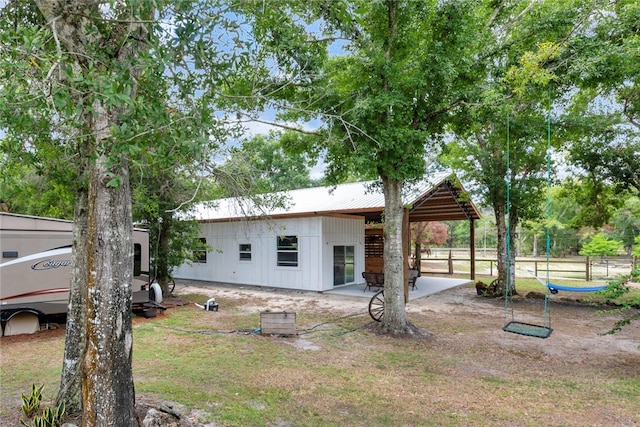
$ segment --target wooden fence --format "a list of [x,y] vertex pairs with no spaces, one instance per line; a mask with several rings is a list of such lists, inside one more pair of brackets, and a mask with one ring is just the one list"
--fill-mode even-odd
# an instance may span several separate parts
[[[542,278],[551,277],[555,278],[574,279],[590,281],[595,280],[606,280],[621,274],[629,274],[638,264],[638,258],[612,257],[594,258],[588,257],[550,258],[548,262],[545,258],[533,258],[517,257],[515,267],[517,276],[529,275]],[[425,273],[439,274],[470,273],[470,258],[467,250],[465,255],[452,251],[444,258],[445,250],[432,251],[432,256],[423,255],[421,266],[421,271]],[[476,274],[481,275],[497,276],[497,260],[494,258],[476,257]]]

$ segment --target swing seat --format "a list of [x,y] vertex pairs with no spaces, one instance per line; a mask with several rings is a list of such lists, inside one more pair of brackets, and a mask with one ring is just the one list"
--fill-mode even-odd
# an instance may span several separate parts
[[504,331],[521,335],[540,338],[544,339],[549,337],[554,329],[550,327],[543,326],[520,322],[515,321],[511,321],[502,328]]

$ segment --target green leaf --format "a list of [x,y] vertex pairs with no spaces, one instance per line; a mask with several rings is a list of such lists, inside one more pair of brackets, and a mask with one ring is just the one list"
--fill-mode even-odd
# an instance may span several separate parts
[[116,176],[114,177],[106,183],[106,187],[111,188],[116,188],[116,189],[121,187],[123,181],[122,176]]

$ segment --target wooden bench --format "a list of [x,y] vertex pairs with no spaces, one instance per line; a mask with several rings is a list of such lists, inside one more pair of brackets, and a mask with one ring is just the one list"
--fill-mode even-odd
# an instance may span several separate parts
[[364,293],[367,289],[371,290],[372,286],[380,289],[384,287],[384,273],[363,272],[362,275],[365,280],[365,287],[363,291]]

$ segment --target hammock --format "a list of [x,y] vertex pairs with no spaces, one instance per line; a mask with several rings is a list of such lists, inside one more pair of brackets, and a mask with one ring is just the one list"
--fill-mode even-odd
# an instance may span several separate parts
[[596,292],[601,291],[607,288],[607,285],[603,285],[590,287],[575,287],[560,285],[555,284],[544,281],[538,277],[535,278],[544,286],[547,287],[552,294],[556,294],[560,291],[577,292]]
[[552,294],[556,294],[560,291],[577,292],[596,292],[601,291],[607,288],[607,285],[598,286],[590,287],[575,287],[558,285],[550,283],[545,284]]

